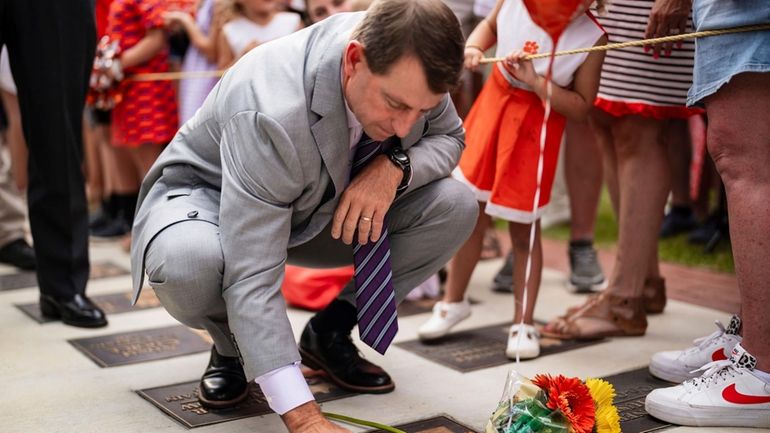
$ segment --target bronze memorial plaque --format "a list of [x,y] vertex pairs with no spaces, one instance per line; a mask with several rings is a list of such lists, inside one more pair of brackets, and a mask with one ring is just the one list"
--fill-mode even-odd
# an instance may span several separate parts
[[[440,416],[436,417],[401,425],[395,427],[407,433],[476,433],[476,431],[457,422],[446,416]],[[383,431],[381,429],[371,433],[378,433]]]
[[[127,292],[94,296],[89,298],[95,303],[108,315],[118,314],[133,311],[159,307],[160,303],[153,291],[149,288],[144,288],[136,304],[132,307],[131,302],[132,292]],[[43,317],[40,311],[39,302],[24,304],[16,304],[17,308],[39,323],[47,323],[57,320]]]
[[67,340],[75,347],[91,359],[101,367],[112,367],[158,360],[202,352],[209,351],[213,345],[207,334],[179,325],[167,327],[128,332],[96,337]]
[[[21,288],[36,287],[38,283],[35,272],[26,271],[10,274],[0,275],[0,291],[12,290]],[[128,270],[111,262],[98,262],[91,265],[90,279],[98,279],[119,276],[129,274]]]
[[[219,410],[207,409],[201,406],[197,398],[198,388],[198,381],[184,383],[136,391],[142,397],[186,427],[191,428],[203,426],[250,417],[265,415],[272,413],[267,402],[258,385],[252,381],[250,385],[250,395],[245,401],[233,408]],[[305,378],[318,403],[344,398],[355,394],[340,388],[328,381],[322,375],[312,375]]]
[[[496,325],[454,333],[433,342],[423,342],[415,340],[395,344],[406,350],[460,372],[468,372],[501,365],[512,362],[505,354],[507,342],[507,334],[511,324],[506,322]],[[603,342],[608,340],[582,341],[541,338],[541,357],[589,346]]]
[[673,384],[653,377],[649,372],[648,367],[638,369],[606,377],[604,379],[613,384],[616,390],[615,402],[621,418],[621,432],[626,433],[642,433],[660,430],[672,426],[670,424],[652,417],[645,410],[645,396],[653,390],[659,388],[673,386]]

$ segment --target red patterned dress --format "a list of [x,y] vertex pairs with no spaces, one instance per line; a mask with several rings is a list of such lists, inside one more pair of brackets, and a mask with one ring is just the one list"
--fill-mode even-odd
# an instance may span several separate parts
[[[149,81],[143,82],[124,80],[121,84],[122,101],[114,107],[112,114],[112,144],[117,147],[126,147],[133,148],[144,145],[166,145],[174,136],[178,128],[177,111],[177,103],[175,91],[170,81]],[[140,42],[151,28],[163,28],[162,12],[166,9],[162,0],[114,0],[110,6],[107,34],[113,40],[118,40],[123,52]],[[143,73],[167,72],[169,68],[168,61],[168,48],[164,49],[144,64],[124,69],[125,76]]]

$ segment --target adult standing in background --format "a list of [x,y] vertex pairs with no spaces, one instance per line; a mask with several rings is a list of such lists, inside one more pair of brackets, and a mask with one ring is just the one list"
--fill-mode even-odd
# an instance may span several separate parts
[[[721,359],[702,366],[702,374],[677,386],[653,391],[646,399],[646,409],[653,416],[679,425],[770,428],[770,275],[770,130],[770,30],[699,38],[696,43],[694,78],[688,97],[688,105],[705,105],[708,117],[707,146],[725,185],[736,274],[741,298],[740,337],[732,337],[732,352],[723,349]],[[770,9],[766,0],[727,1],[723,0],[694,0],[693,16],[697,31],[770,23]],[[651,25],[656,37],[681,30],[683,19],[690,11],[690,0],[661,0],[660,15],[654,16]],[[712,347],[706,339],[701,339],[696,347],[687,350],[677,360],[681,362],[704,347]]]
[[87,0],[75,0],[64,2],[57,0],[0,0],[0,45],[7,45],[12,69],[17,86],[24,133],[29,150],[29,175],[28,198],[29,217],[37,260],[37,274],[40,291],[41,312],[48,317],[60,317],[65,324],[87,327],[107,326],[105,314],[84,295],[89,274],[88,239],[88,221],[82,161],[82,117],[88,80],[91,71],[95,45],[95,31],[92,4]]

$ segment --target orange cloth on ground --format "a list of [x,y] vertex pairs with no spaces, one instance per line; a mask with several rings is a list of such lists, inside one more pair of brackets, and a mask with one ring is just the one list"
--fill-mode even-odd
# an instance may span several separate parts
[[292,306],[315,311],[325,308],[331,301],[335,299],[344,287],[353,277],[353,266],[327,269],[313,269],[295,266],[286,265],[284,279],[281,289],[286,302]]
[[540,137],[544,114],[543,102],[532,92],[511,86],[498,69],[493,67],[493,72],[472,108],[465,122],[466,134],[466,147],[454,176],[469,184],[475,190],[478,201],[487,202],[486,213],[510,221],[529,224],[538,218],[549,201],[565,122],[565,118],[560,114],[552,111],[548,122],[538,212],[532,213],[537,183],[537,171],[540,152]]

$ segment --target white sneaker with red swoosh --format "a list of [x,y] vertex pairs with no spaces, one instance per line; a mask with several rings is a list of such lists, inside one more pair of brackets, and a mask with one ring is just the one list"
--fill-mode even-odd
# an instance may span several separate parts
[[659,352],[654,354],[649,367],[650,373],[654,376],[667,381],[678,383],[700,376],[696,370],[711,362],[727,359],[735,346],[741,342],[741,337],[737,335],[740,329],[741,322],[738,316],[733,315],[726,329],[719,321],[715,322],[719,329],[710,335],[695,340],[693,346],[684,350]]
[[770,385],[753,374],[756,359],[742,348],[739,343],[734,349],[730,359],[712,362],[703,367],[704,372],[700,377],[686,381],[680,385],[668,388],[663,388],[652,391],[646,398],[645,409],[651,415],[664,421],[679,425],[702,427],[711,426],[770,428]]

